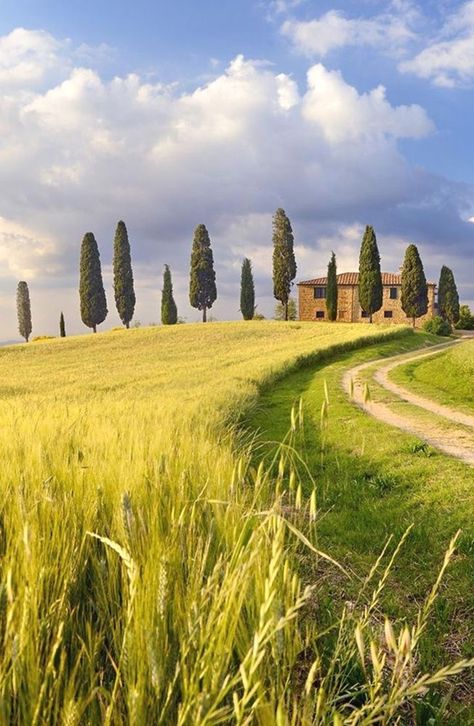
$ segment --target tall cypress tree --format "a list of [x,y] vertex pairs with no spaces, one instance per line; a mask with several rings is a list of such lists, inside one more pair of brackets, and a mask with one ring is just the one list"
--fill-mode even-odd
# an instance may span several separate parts
[[335,253],[333,251],[331,257],[328,267],[326,295],[326,308],[328,315],[328,320],[335,321],[337,317],[338,291],[337,286],[337,266]]
[[32,327],[31,306],[28,286],[25,281],[19,281],[17,289],[17,309],[18,327],[20,335],[28,342],[32,331]]
[[130,327],[130,321],[132,320],[135,308],[136,300],[131,259],[131,253],[127,230],[125,223],[121,219],[117,225],[114,241],[114,258],[113,262],[114,280],[114,289],[116,306],[120,319],[127,329]]
[[65,321],[63,312],[61,312],[60,317],[60,337],[62,338],[66,337]]
[[211,308],[217,297],[216,281],[211,244],[208,232],[204,224],[199,224],[195,229],[191,256],[190,269],[190,280],[189,297],[191,306],[203,312],[203,322],[207,321],[207,310]]
[[380,257],[375,232],[372,226],[367,225],[365,231],[362,241],[359,259],[359,300],[361,308],[369,315],[369,322],[372,323],[372,315],[382,307],[383,297],[383,290],[380,263]]
[[85,233],[82,243],[80,262],[80,284],[79,289],[80,295],[81,317],[84,324],[88,327],[92,328],[95,334],[97,331],[97,326],[103,322],[108,314],[106,297],[103,283],[99,250],[93,233]]
[[459,296],[453,272],[450,268],[442,265],[438,288],[438,310],[439,314],[443,319],[448,321],[452,326],[459,321],[460,311]]
[[426,314],[428,307],[428,293],[426,279],[421,259],[417,248],[414,244],[410,244],[406,250],[402,271],[401,292],[401,305],[403,310],[408,317],[412,318],[413,327],[415,327],[416,318]]
[[244,320],[253,320],[255,309],[255,295],[254,280],[252,270],[251,261],[245,257],[242,264],[241,275],[240,310]]
[[165,265],[164,269],[161,308],[161,321],[163,325],[172,325],[177,323],[177,307],[173,295],[173,291],[171,273],[169,266]]
[[278,208],[273,218],[273,281],[274,297],[284,305],[285,315],[285,320],[288,320],[288,304],[292,283],[296,275],[297,270],[294,252],[294,238],[290,221],[283,209]]

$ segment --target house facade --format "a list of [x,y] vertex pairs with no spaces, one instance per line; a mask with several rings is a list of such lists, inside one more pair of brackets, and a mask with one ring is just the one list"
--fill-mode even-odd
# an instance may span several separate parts
[[[303,321],[327,321],[326,298],[327,276],[298,283],[298,299],[299,319]],[[369,322],[369,317],[361,308],[359,301],[359,289],[358,285],[359,273],[355,272],[337,274],[338,301],[337,310],[337,321],[352,322]],[[412,320],[406,316],[401,306],[401,275],[393,273],[382,273],[383,295],[383,301],[381,309],[373,314],[372,318],[374,323],[406,323]],[[428,281],[428,312],[416,321],[417,327],[436,315],[436,303],[435,298],[436,284]]]

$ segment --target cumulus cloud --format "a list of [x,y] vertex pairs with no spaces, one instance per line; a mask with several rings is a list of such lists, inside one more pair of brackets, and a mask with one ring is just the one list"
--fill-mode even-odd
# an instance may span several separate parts
[[471,85],[474,81],[474,0],[465,3],[446,19],[440,32],[413,58],[400,63],[399,67],[402,72],[412,73],[421,78],[429,79],[436,85],[446,87],[453,87],[459,85]]
[[377,15],[370,18],[348,18],[338,10],[330,10],[318,18],[310,20],[301,20],[289,19],[284,22],[281,28],[282,34],[290,39],[295,49],[302,54],[309,57],[323,57],[332,51],[347,46],[368,46],[391,52],[398,52],[411,40],[415,38],[415,34],[411,28],[408,21],[412,15],[389,12]]
[[434,247],[455,241],[472,256],[472,225],[462,221],[472,200],[469,190],[411,167],[397,148],[398,139],[417,139],[431,132],[432,123],[420,105],[394,106],[382,86],[362,94],[338,73],[318,64],[309,68],[306,86],[265,63],[237,57],[215,79],[190,91],[181,92],[178,86],[147,82],[134,73],[105,80],[95,68],[75,65],[75,50],[39,32],[30,37],[36,53],[40,37],[49,49],[35,59],[45,72],[9,88],[0,101],[0,216],[0,259],[3,268],[2,289],[12,296],[10,336],[15,325],[13,293],[18,277],[31,279],[37,326],[50,331],[61,308],[66,310],[70,330],[80,329],[77,301],[77,269],[80,241],[85,231],[94,230],[100,246],[111,302],[110,269],[113,232],[118,218],[125,218],[132,243],[138,296],[137,316],[144,322],[156,320],[163,262],[172,265],[180,313],[192,321],[197,316],[188,308],[186,279],[193,228],[200,222],[206,223],[212,237],[217,268],[219,297],[215,310],[217,317],[236,317],[240,261],[244,255],[254,257],[260,309],[271,311],[271,215],[277,206],[286,208],[295,228],[300,275],[309,277],[327,251],[323,240],[331,239],[334,249],[347,247],[347,231],[372,221],[380,232]]
[[386,88],[379,86],[368,93],[359,94],[356,89],[345,82],[340,72],[327,70],[322,64],[317,64],[308,71],[308,90],[304,98],[303,109],[304,117],[318,125],[327,140],[331,143],[339,143],[343,141],[361,139],[384,140],[388,137],[399,138],[421,138],[433,131],[433,125],[423,108],[418,105],[392,107],[386,97]]

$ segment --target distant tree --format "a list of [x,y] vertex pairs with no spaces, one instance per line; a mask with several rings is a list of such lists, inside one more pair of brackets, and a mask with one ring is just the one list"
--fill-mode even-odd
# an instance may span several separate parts
[[85,233],[81,248],[80,271],[80,288],[79,286],[81,309],[81,317],[84,324],[88,327],[92,328],[95,334],[97,331],[97,326],[103,322],[108,314],[106,297],[103,283],[99,250],[93,233]]
[[283,321],[286,320],[292,321],[297,320],[297,306],[295,298],[290,297],[285,305],[279,301],[275,307],[274,319]]
[[460,316],[458,321],[455,325],[456,329],[463,330],[474,330],[474,316],[471,312],[469,305],[465,304],[460,306]]
[[326,308],[328,315],[328,319],[331,321],[335,321],[337,317],[338,291],[337,286],[337,266],[335,253],[333,251],[331,257],[328,267],[326,297]]
[[441,317],[453,326],[458,322],[460,314],[459,296],[453,272],[450,268],[442,265],[438,287],[438,312]]
[[17,289],[17,307],[18,327],[20,335],[28,342],[32,331],[32,323],[30,299],[28,286],[25,281],[19,281]]
[[114,283],[114,289],[116,306],[120,319],[127,329],[130,327],[130,321],[132,320],[135,308],[136,300],[131,259],[131,252],[127,229],[124,222],[121,219],[117,224],[114,241],[114,257],[113,261]]
[[406,315],[412,319],[413,327],[415,327],[416,318],[420,317],[426,314],[428,309],[428,292],[426,280],[422,262],[417,248],[414,244],[410,244],[406,250],[402,271],[401,290],[401,306]]
[[65,321],[63,312],[61,312],[60,317],[60,337],[64,338],[66,336]]
[[255,312],[255,295],[254,280],[252,270],[251,262],[248,258],[244,258],[242,265],[241,274],[240,310],[245,321],[246,320],[252,320]]
[[192,249],[190,269],[190,283],[189,296],[191,306],[201,311],[203,315],[202,319],[205,323],[207,319],[207,310],[211,308],[217,297],[216,281],[211,244],[208,232],[204,224],[200,224],[195,229]]
[[274,296],[283,306],[285,310],[284,320],[289,320],[288,307],[288,303],[291,289],[297,270],[294,252],[294,237],[290,221],[283,209],[277,209],[273,218],[273,282]]
[[161,308],[161,321],[163,325],[172,325],[176,324],[178,320],[177,307],[173,295],[173,290],[171,274],[169,266],[165,265],[164,269]]
[[383,297],[383,290],[380,263],[380,257],[375,232],[372,226],[367,225],[364,234],[361,245],[359,260],[359,302],[361,307],[369,316],[369,322],[372,323],[372,315],[382,307]]

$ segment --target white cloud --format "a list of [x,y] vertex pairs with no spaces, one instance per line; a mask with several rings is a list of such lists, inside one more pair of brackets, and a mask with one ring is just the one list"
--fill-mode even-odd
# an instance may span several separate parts
[[317,64],[308,71],[308,87],[303,106],[303,113],[306,118],[318,125],[328,141],[336,144],[343,141],[360,139],[411,138],[420,138],[433,131],[433,126],[425,111],[418,105],[392,107],[386,97],[386,91],[383,86],[379,86],[368,93],[359,94],[356,89],[345,82],[340,72],[327,70],[322,64]]
[[285,20],[280,31],[289,38],[298,52],[309,57],[317,56],[323,57],[333,50],[347,46],[369,46],[392,52],[398,51],[416,36],[408,24],[406,15],[400,15],[393,13],[385,13],[369,18],[346,18],[340,11],[332,10],[327,12],[317,19],[301,21],[295,20]]
[[[307,85],[299,88],[293,78],[268,64],[237,57],[213,81],[183,93],[178,87],[146,82],[135,74],[105,80],[96,69],[74,66],[75,50],[46,39],[47,52],[39,63],[37,86],[28,80],[11,87],[0,104],[0,187],[0,214],[6,219],[0,226],[0,260],[5,273],[0,290],[11,290],[10,328],[0,331],[0,338],[12,335],[15,329],[14,288],[19,277],[32,280],[32,297],[38,304],[49,299],[45,290],[55,289],[54,310],[34,317],[44,327],[51,316],[54,332],[58,309],[67,311],[70,330],[82,330],[77,309],[77,268],[80,240],[91,229],[98,239],[105,270],[109,269],[114,229],[119,217],[126,220],[132,244],[138,294],[137,317],[144,322],[158,318],[155,302],[160,287],[163,262],[171,265],[181,314],[193,321],[195,315],[187,306],[186,277],[193,229],[199,222],[207,223],[213,243],[218,277],[219,298],[213,313],[218,317],[235,316],[241,256],[254,256],[260,302],[272,309],[270,272],[272,212],[283,205],[293,221],[300,264],[311,266],[311,254],[327,236],[337,238],[346,227],[379,218],[394,226],[421,208],[436,234],[442,229],[438,200],[441,186],[444,194],[442,210],[450,236],[456,223],[458,191],[420,171],[412,169],[396,147],[398,138],[420,138],[433,128],[426,112],[419,106],[393,106],[382,87],[361,94],[338,73],[318,64],[309,69]],[[28,36],[35,50],[43,35]],[[150,289],[150,279],[156,279],[156,296]],[[114,307],[109,284],[109,307]]]
[[399,69],[403,72],[410,72],[422,78],[428,79],[438,86],[449,87],[460,85],[471,85],[474,81],[474,0],[470,0],[462,5],[457,11],[447,18],[440,33],[429,41],[428,45],[424,48],[413,58],[399,64]]

